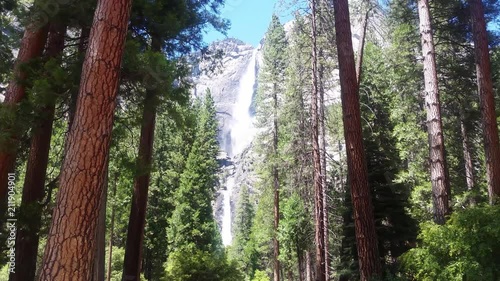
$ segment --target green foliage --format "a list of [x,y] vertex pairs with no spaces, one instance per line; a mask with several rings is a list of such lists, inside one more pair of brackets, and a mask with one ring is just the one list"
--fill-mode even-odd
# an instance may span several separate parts
[[255,275],[252,281],[270,281],[270,279],[265,271],[256,270]]
[[273,213],[273,202],[272,189],[267,188],[260,194],[256,211],[251,230],[250,237],[248,244],[247,254],[252,262],[252,266],[251,271],[254,271],[258,269],[263,270],[271,267],[270,263],[272,256],[272,240],[274,232],[273,229],[273,215],[269,215]]
[[240,198],[236,210],[235,219],[233,223],[234,227],[234,237],[231,246],[228,251],[228,258],[237,262],[239,267],[248,276],[252,275],[255,265],[254,255],[251,243],[249,243],[254,217],[254,207],[250,200],[250,195],[247,185],[242,185],[240,192]]
[[[378,47],[373,44],[369,43],[365,47],[365,55],[363,69],[364,74],[360,87],[360,96],[362,108],[364,143],[368,173],[368,179],[371,189],[375,218],[379,252],[382,261],[386,271],[393,273],[397,273],[397,266],[395,262],[400,255],[404,253],[415,240],[417,231],[416,222],[407,212],[410,189],[408,183],[396,181],[396,176],[404,169],[397,146],[397,142],[393,134],[395,127],[390,117],[391,104],[393,97],[385,74],[387,70],[384,62],[380,60],[382,53],[382,48]],[[357,254],[355,243],[354,220],[351,205],[350,193],[347,189],[346,194],[344,218],[343,239],[341,247],[341,260],[338,267],[344,277],[349,276],[355,280],[358,273]]]
[[[274,227],[274,196],[275,192],[281,193],[281,180],[283,176],[279,148],[281,144],[280,133],[282,124],[278,114],[285,89],[285,72],[288,62],[286,51],[288,45],[284,28],[275,14],[266,33],[265,43],[263,47],[263,64],[259,73],[256,100],[256,126],[261,129],[255,141],[255,150],[258,155],[259,163],[256,168],[258,179],[255,187],[258,191],[258,205],[250,236],[248,255],[255,262],[249,272],[261,269],[271,268],[269,262],[273,255],[272,239],[278,235]],[[279,185],[274,185],[277,180]]]
[[176,250],[170,254],[169,259],[166,265],[166,274],[165,281],[240,281],[244,279],[241,273],[238,269],[236,263],[232,262],[228,262],[224,255],[209,252],[197,249],[194,245],[189,245],[187,246]]
[[163,111],[157,115],[157,119],[155,133],[155,159],[154,168],[152,172],[149,193],[147,216],[148,225],[146,225],[144,245],[145,243],[145,262],[144,269],[146,277],[150,280],[158,280],[164,273],[164,264],[167,260],[169,252],[165,249],[168,244],[168,237],[167,233],[168,221],[175,207],[174,195],[180,184],[180,178],[185,166],[186,161],[192,142],[192,138],[195,112],[192,112],[190,106],[178,106],[176,115]]
[[496,253],[500,252],[500,208],[496,206],[488,206],[467,209],[454,213],[446,224],[441,226],[428,222],[421,224],[420,242],[417,248],[411,250],[403,257],[404,267],[415,280],[428,281],[444,281],[454,280],[459,281],[500,280],[500,270],[497,266],[500,262],[500,256]]
[[131,29],[134,34],[141,42],[143,46],[149,44],[148,38],[144,33],[151,35],[157,36],[165,43],[164,48],[167,53],[171,56],[176,56],[186,54],[195,49],[200,49],[203,45],[203,29],[209,26],[214,27],[217,31],[224,32],[230,27],[228,21],[220,17],[220,9],[224,1],[220,0],[185,1],[181,0],[157,1],[149,1],[141,0],[133,2],[131,17]]
[[299,258],[305,250],[309,248],[310,239],[314,234],[313,226],[310,219],[310,215],[305,208],[304,203],[298,194],[295,193],[290,197],[284,200],[282,204],[281,209],[283,216],[280,222],[278,236],[280,243],[280,258],[283,267],[289,271],[294,271]]
[[0,280],[8,280],[9,278],[9,266],[10,265],[6,264],[0,268]]
[[221,251],[221,241],[217,226],[213,217],[212,202],[214,195],[214,189],[217,184],[216,172],[218,171],[218,164],[216,160],[219,150],[217,140],[217,121],[214,103],[210,93],[206,94],[203,104],[199,104],[199,109],[194,142],[191,148],[187,159],[185,168],[180,178],[180,185],[174,196],[176,206],[170,219],[168,233],[169,241],[172,251],[187,245],[193,244],[200,250],[212,253],[213,252]]
[[[126,249],[113,246],[112,250],[111,265],[111,281],[121,281],[122,279],[123,267],[123,263],[125,255],[125,250]],[[109,259],[109,248],[106,248],[106,263],[108,263]],[[140,280],[145,280],[144,276],[141,274]],[[107,271],[107,266],[106,269]]]

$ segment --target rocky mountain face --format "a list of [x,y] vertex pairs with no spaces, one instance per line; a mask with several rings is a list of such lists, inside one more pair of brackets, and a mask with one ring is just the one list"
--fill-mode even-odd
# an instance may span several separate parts
[[[261,46],[255,48],[237,39],[228,39],[212,44],[211,49],[216,50],[222,50],[223,56],[220,68],[209,74],[203,69],[209,67],[208,63],[200,62],[193,70],[193,96],[203,96],[209,88],[216,104],[220,126],[219,141],[221,149],[219,160],[221,164],[220,185],[214,205],[215,215],[221,229],[224,244],[230,244],[232,237],[232,223],[239,198],[239,190],[243,185],[247,185],[251,193],[255,192],[253,188],[256,178],[252,164],[257,160],[252,148],[252,143],[256,132],[253,124],[254,100],[256,92],[260,67],[262,60]],[[340,102],[340,87],[338,81],[338,70],[334,70],[330,75],[332,87],[325,93],[325,102],[330,104]],[[373,16],[368,27],[368,33],[372,41],[384,41],[384,30],[381,16]],[[355,11],[352,16],[353,50],[358,50],[362,28],[362,14]],[[285,29],[288,34],[293,29],[293,21],[285,24]]]

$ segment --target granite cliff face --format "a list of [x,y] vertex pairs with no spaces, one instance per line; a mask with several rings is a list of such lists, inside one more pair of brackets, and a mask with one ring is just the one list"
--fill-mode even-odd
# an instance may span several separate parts
[[223,57],[219,66],[213,73],[204,70],[210,66],[208,62],[202,62],[193,68],[193,75],[192,79],[195,86],[193,90],[193,96],[203,96],[209,88],[216,105],[219,123],[219,142],[221,150],[219,161],[221,165],[220,186],[214,206],[216,219],[219,223],[224,244],[229,245],[232,239],[232,222],[240,187],[245,182],[249,187],[253,186],[253,176],[250,170],[252,165],[248,159],[251,154],[251,146],[256,132],[253,122],[255,93],[256,93],[260,61],[260,48],[255,48],[236,39],[228,39],[214,43],[210,48],[223,51]]
[[[220,126],[219,139],[221,150],[219,160],[221,164],[220,185],[214,205],[215,215],[221,229],[224,244],[229,245],[232,239],[232,223],[239,198],[239,190],[244,185],[248,186],[251,193],[256,192],[253,188],[256,178],[253,168],[253,162],[258,161],[253,150],[253,141],[256,131],[253,125],[254,101],[262,57],[261,46],[255,48],[237,39],[228,39],[212,44],[210,48],[214,50],[222,50],[223,54],[219,69],[209,75],[204,69],[210,67],[208,63],[201,62],[193,68],[193,96],[203,96],[209,88],[216,104]],[[340,102],[340,87],[338,81],[338,69],[330,73],[330,88],[325,94],[325,103],[330,104]],[[384,30],[381,17],[375,16],[370,19],[371,23],[368,27],[368,35],[372,41],[378,41],[384,44]],[[362,17],[355,11],[352,16],[353,50],[358,50],[362,28]],[[293,21],[285,24],[285,30],[289,34],[293,27]],[[265,45],[265,38],[260,42]]]

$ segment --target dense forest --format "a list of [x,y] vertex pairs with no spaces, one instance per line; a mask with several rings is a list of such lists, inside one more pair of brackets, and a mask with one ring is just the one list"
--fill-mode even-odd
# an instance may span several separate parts
[[[205,281],[404,281],[500,281],[500,148],[498,127],[500,115],[500,2],[493,0],[327,0],[279,1],[260,47],[251,54],[248,75],[255,75],[244,109],[236,108],[251,117],[251,128],[233,128],[233,134],[252,134],[247,143],[225,157],[217,90],[207,88],[193,95],[196,86],[195,71],[214,78],[225,66],[227,52],[203,41],[205,31],[212,28],[226,35],[232,24],[221,14],[225,0],[1,0],[0,11],[0,281],[128,281],[139,280]],[[222,223],[216,210],[222,195],[229,196],[224,206],[233,210]],[[244,166],[243,179],[235,180],[228,163],[234,160]]]

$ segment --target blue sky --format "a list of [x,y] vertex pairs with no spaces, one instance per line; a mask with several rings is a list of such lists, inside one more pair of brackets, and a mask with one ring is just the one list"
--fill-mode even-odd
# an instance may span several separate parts
[[[264,35],[270,23],[273,12],[276,12],[283,21],[292,17],[287,16],[275,3],[279,1],[267,0],[226,0],[225,5],[221,12],[222,17],[231,20],[231,29],[227,32],[227,36],[236,38],[254,46],[257,46]],[[224,39],[224,35],[220,34],[212,29],[207,32],[204,38],[206,43],[210,43],[217,40]]]

